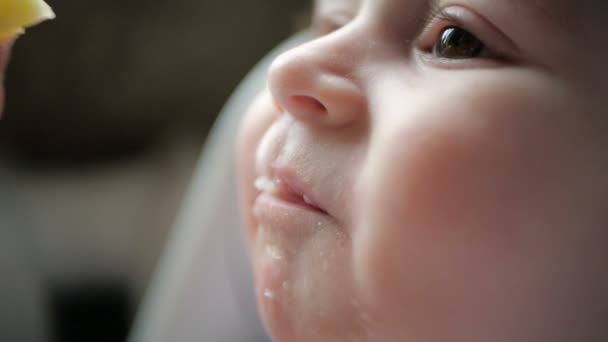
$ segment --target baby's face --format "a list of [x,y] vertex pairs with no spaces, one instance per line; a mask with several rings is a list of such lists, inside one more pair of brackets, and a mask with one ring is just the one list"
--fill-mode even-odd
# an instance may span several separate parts
[[252,104],[239,137],[240,178],[260,310],[269,333],[278,341],[384,341],[471,342],[606,341],[605,320],[608,307],[608,212],[607,73],[601,1],[441,0],[432,5],[423,0],[319,0],[314,25],[321,31],[319,37],[278,57],[269,71],[268,89]]

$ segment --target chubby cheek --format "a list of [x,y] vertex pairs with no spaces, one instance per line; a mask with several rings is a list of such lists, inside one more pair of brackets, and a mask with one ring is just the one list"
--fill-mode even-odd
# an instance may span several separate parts
[[[594,184],[589,179],[596,175],[594,167],[580,167],[594,159],[586,123],[570,103],[576,103],[576,99],[563,99],[561,92],[507,81],[501,86],[475,87],[476,97],[457,89],[447,89],[441,102],[422,96],[415,102],[393,104],[386,120],[377,122],[366,165],[359,184],[360,223],[354,233],[356,276],[368,304],[379,321],[386,322],[384,329],[401,338],[449,339],[453,341],[490,340],[498,334],[524,341],[550,337],[551,326],[575,322],[588,302],[579,295],[576,300],[571,291],[582,292],[591,291],[579,280],[594,272],[580,265],[593,264],[594,258],[605,254],[595,239],[606,238],[592,219],[587,226],[585,217],[598,215],[600,209],[594,199],[586,197]],[[442,329],[435,328],[440,321]]]
[[256,153],[257,147],[263,136],[268,129],[277,118],[280,115],[274,105],[270,93],[265,90],[259,94],[249,107],[241,124],[237,138],[236,151],[240,206],[247,228],[247,234],[249,242],[253,243],[255,233],[257,229],[251,208],[255,200],[255,193],[254,184],[256,177]]

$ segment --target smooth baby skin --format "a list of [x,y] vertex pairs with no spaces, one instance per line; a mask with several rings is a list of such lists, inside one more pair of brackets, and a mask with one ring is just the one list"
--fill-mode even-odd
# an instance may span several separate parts
[[[238,153],[243,210],[246,216],[260,312],[268,330],[275,341],[385,341],[448,342],[517,341],[521,342],[604,341],[608,336],[604,321],[608,303],[607,240],[608,167],[605,105],[607,47],[600,43],[606,28],[599,15],[605,6],[598,2],[536,1],[447,0],[438,2],[389,0],[339,1],[318,1],[315,23],[320,37],[278,57],[269,71],[268,88],[251,106],[242,125]],[[291,185],[285,193],[255,189],[254,182],[260,177]],[[313,207],[292,199],[305,193]]]

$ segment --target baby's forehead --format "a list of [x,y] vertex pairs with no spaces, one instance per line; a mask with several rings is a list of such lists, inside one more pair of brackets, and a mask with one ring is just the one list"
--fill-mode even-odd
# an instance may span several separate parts
[[[608,1],[602,0],[314,0],[315,15],[326,12],[351,12],[356,13],[367,2],[391,6],[391,4],[400,3],[399,8],[437,8],[454,5],[460,5],[474,9],[486,9],[490,8],[502,14],[503,20],[512,21],[511,25],[522,20],[544,22],[547,30],[547,34],[553,34],[561,31],[573,36],[586,35],[598,32],[587,32],[608,26],[605,14],[608,10]],[[403,6],[403,2],[411,3],[411,6]],[[551,32],[555,27],[557,32]],[[428,6],[419,6],[424,4]]]
[[[410,2],[412,8],[423,8],[426,6],[418,6],[422,3],[427,2],[430,8],[440,7],[446,5],[452,5],[461,3],[466,6],[468,2],[486,5],[498,4],[503,3],[511,7],[531,10],[539,14],[563,19],[580,15],[589,14],[598,14],[598,11],[608,9],[608,2],[601,0],[503,0],[464,0],[459,2],[448,0],[405,0]],[[377,0],[313,0],[315,8],[334,7],[342,7],[359,8],[361,4],[367,1],[379,1]],[[404,0],[380,0],[380,1],[389,3],[394,1],[401,2]]]

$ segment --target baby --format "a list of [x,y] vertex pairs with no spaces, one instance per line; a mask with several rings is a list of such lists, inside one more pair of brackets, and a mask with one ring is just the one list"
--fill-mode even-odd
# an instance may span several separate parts
[[256,294],[264,324],[275,341],[550,342],[608,342],[608,119],[608,47],[605,43],[607,1],[526,0],[318,0],[313,25],[318,37],[277,57],[268,74],[268,89],[254,101],[243,123],[238,142],[239,179],[256,282]]

